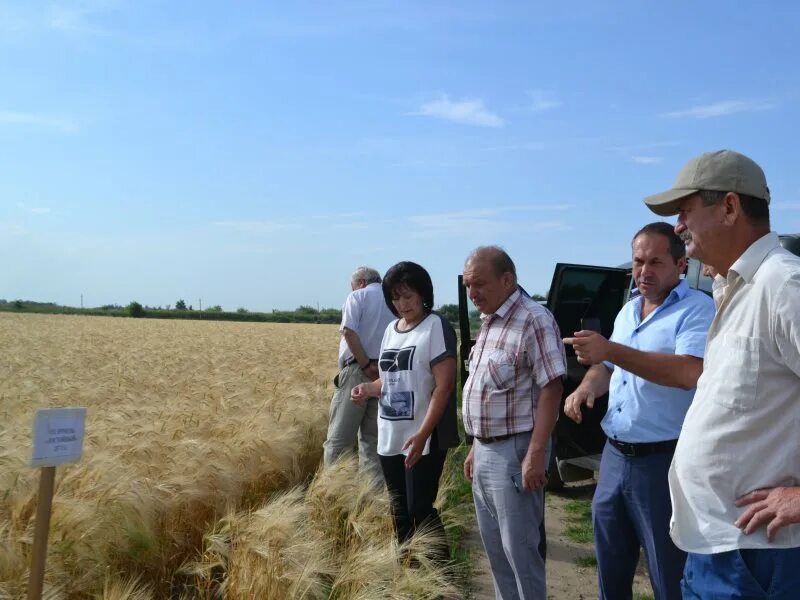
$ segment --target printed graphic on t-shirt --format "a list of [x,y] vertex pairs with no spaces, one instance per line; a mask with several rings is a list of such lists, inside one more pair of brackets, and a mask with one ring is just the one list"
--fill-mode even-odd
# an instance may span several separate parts
[[382,392],[379,401],[379,414],[381,418],[389,420],[414,420],[414,414],[415,400],[412,382],[413,357],[416,347],[411,346],[398,349],[384,349],[380,358],[380,367],[383,375]]
[[414,392],[399,392],[385,392],[381,394],[379,405],[381,418],[392,420],[413,420],[414,416]]
[[380,369],[387,372],[408,371],[412,370],[411,366],[414,352],[417,347],[414,346],[397,349],[384,349],[380,359]]

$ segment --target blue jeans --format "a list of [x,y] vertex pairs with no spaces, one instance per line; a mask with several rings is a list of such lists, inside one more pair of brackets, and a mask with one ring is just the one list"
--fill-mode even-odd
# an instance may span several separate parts
[[594,535],[598,565],[599,596],[601,600],[631,600],[633,580],[640,553],[640,547],[644,548],[655,600],[679,600],[681,596],[680,582],[685,562],[686,554],[675,546],[669,535],[669,524],[672,512],[668,484],[668,471],[672,456],[671,452],[659,453],[628,458],[607,442],[603,452],[599,476],[592,507]]
[[681,583],[684,600],[795,600],[800,598],[800,547],[785,549],[744,549],[712,554],[688,554],[683,579]]

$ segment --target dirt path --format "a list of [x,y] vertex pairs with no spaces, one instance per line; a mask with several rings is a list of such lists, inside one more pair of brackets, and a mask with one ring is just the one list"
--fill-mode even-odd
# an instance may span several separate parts
[[[546,526],[548,547],[547,564],[548,600],[586,600],[597,598],[597,574],[594,566],[579,566],[576,562],[580,558],[587,559],[594,556],[593,545],[573,542],[566,536],[565,531],[569,524],[569,515],[563,507],[572,500],[590,500],[595,486],[590,482],[579,482],[574,484],[567,484],[563,492],[557,494],[548,493],[546,497]],[[472,549],[475,560],[473,581],[473,600],[494,600],[494,591],[488,561],[483,550],[475,525],[467,538]],[[650,585],[645,571],[640,564],[634,583],[634,598],[650,598]]]

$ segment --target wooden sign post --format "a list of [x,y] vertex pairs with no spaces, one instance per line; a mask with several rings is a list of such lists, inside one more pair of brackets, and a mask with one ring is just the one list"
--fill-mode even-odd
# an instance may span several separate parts
[[55,470],[57,465],[76,462],[80,459],[85,429],[86,408],[56,408],[52,409],[39,409],[34,420],[32,467],[41,467],[41,471],[32,557],[28,589],[28,600],[40,600],[42,596],[52,502],[54,492]]

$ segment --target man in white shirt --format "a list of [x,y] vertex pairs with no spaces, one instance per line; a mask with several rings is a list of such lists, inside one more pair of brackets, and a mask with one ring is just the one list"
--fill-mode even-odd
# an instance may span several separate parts
[[351,292],[343,305],[338,365],[339,372],[334,379],[335,391],[331,402],[329,424],[324,449],[324,465],[329,465],[345,453],[353,451],[358,443],[360,467],[372,475],[376,481],[382,481],[383,476],[377,452],[378,398],[371,398],[361,407],[351,402],[351,391],[358,384],[375,380],[378,376],[377,362],[382,338],[387,326],[395,318],[386,305],[382,291],[380,274],[374,269],[367,267],[358,267],[351,277]]
[[800,483],[800,258],[781,248],[777,235],[770,231],[769,212],[770,194],[763,171],[753,160],[727,150],[704,154],[690,161],[680,172],[672,190],[644,199],[649,208],[659,215],[679,215],[675,230],[686,242],[688,255],[714,267],[721,278],[714,295],[719,298],[718,310],[708,334],[704,368],[693,403],[686,416],[670,472],[670,490],[673,508],[671,535],[677,546],[689,553],[682,582],[684,598],[794,599],[800,592],[800,526],[797,522],[797,487]]

